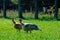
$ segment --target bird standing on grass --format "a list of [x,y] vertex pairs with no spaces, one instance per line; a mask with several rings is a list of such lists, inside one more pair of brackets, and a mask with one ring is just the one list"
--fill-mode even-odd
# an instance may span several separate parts
[[41,29],[39,29],[37,25],[29,23],[22,23],[22,19],[19,19],[19,21],[22,25],[22,29],[28,33],[29,30],[30,34],[32,30],[40,30],[41,31]]
[[14,25],[14,28],[18,31],[20,31],[22,29],[22,25],[20,23],[16,22],[15,21],[13,17],[12,20],[12,21]]

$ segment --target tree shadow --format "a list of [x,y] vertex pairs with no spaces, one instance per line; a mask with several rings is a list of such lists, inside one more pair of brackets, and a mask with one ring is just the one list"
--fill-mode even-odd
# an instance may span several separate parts
[[[21,19],[26,20],[34,20],[45,21],[60,21],[60,19],[57,19],[45,17],[36,19],[34,18],[24,18],[24,17]],[[0,16],[0,18],[11,19],[12,19],[13,17],[7,17]],[[15,17],[14,18],[15,19],[20,19],[17,17]]]
[[50,21],[55,19],[49,18],[51,19],[47,18],[43,17],[44,18],[37,18],[39,19],[31,18],[22,18],[25,20],[37,20],[46,21]]

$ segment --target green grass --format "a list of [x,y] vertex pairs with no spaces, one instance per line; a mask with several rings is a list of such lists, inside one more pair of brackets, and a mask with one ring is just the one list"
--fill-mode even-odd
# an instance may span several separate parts
[[[19,32],[18,32],[14,29],[13,22],[12,24],[11,19],[0,18],[0,40],[60,40],[60,21],[56,21],[52,20],[53,21],[48,21],[34,20],[35,19],[29,20],[25,20],[24,18],[23,22],[32,23],[38,25],[38,27],[42,29],[42,31],[38,31],[40,30],[36,31],[34,31],[36,30],[32,31],[32,33],[26,33],[26,32],[22,30]],[[15,20],[18,21],[18,19]]]

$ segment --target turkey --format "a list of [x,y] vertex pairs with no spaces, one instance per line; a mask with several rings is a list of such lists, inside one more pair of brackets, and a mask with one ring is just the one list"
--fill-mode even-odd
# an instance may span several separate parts
[[22,25],[20,23],[16,22],[15,21],[13,17],[12,20],[12,21],[14,25],[14,28],[18,31],[20,31],[22,29]]
[[37,25],[29,23],[22,23],[22,19],[19,20],[22,25],[22,29],[28,33],[29,30],[31,34],[32,29],[33,30],[40,30],[41,31],[41,29],[39,29]]
[[24,26],[24,30],[27,32],[30,31],[30,34],[32,30],[41,30],[36,26],[38,25],[32,24],[27,24]]

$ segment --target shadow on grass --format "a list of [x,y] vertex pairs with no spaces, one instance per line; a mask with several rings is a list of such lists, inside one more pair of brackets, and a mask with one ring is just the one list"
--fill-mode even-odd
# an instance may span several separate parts
[[31,17],[27,18],[22,18],[25,20],[37,20],[46,21],[50,21],[55,19],[52,18],[44,17],[36,19],[34,18],[29,18]]
[[[60,19],[56,19],[52,18],[44,17],[36,19],[34,18],[27,18],[29,17],[25,18],[24,17],[21,19],[26,20],[35,20],[46,21],[53,21],[51,20],[55,21],[54,20],[56,21],[60,21]],[[5,17],[6,20],[7,19],[13,19],[10,17]],[[18,17],[14,17],[16,19],[20,19]],[[0,17],[0,18],[4,18],[4,17]]]
[[6,17],[0,16],[0,18],[11,19],[10,17]]
[[47,17],[43,17],[41,18],[36,19],[34,18],[22,18],[25,20],[35,20],[46,21],[60,21],[60,19],[55,19],[51,17],[52,18]]

